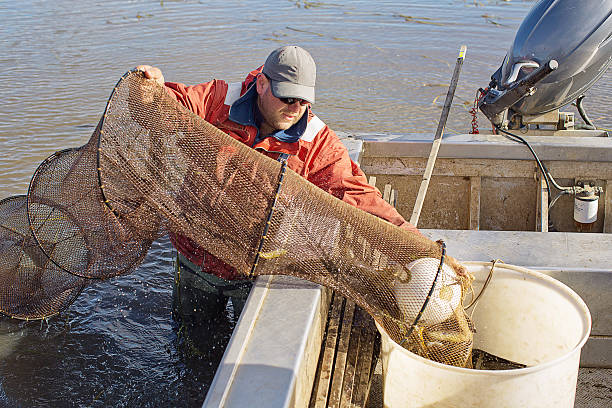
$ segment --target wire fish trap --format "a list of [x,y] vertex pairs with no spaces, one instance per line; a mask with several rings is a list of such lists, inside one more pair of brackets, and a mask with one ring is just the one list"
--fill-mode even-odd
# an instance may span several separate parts
[[[456,297],[456,286],[443,282],[440,288],[436,282],[447,274],[437,273],[435,280],[423,269],[415,268],[415,263],[426,257],[438,272],[444,263],[444,251],[441,244],[399,228],[338,199],[310,183],[282,163],[262,155],[226,134],[180,105],[159,84],[144,79],[141,72],[131,70],[121,78],[111,95],[102,118],[86,145],[56,153],[41,164],[31,180],[27,198],[21,198],[19,210],[23,215],[22,247],[35,244],[42,260],[33,264],[38,274],[53,277],[39,286],[44,290],[37,296],[37,304],[45,305],[44,312],[22,300],[31,296],[31,286],[20,281],[22,275],[15,261],[2,261],[4,280],[0,310],[13,317],[37,318],[58,312],[67,307],[84,285],[130,272],[140,263],[154,240],[167,233],[185,236],[220,260],[232,265],[244,277],[279,274],[295,276],[330,287],[352,300],[375,318],[398,343],[419,334],[418,341],[429,347],[427,353],[439,355],[430,338],[444,331],[436,327],[427,336],[418,322],[441,304],[436,299],[425,309],[421,293],[408,283],[424,286],[441,299],[450,290],[451,300]],[[407,313],[406,303],[421,309],[419,314]],[[10,206],[6,206],[7,219],[12,218]],[[57,292],[62,294],[62,302],[57,301]],[[18,242],[9,236],[4,242]]]
[[53,253],[57,248],[56,243],[44,241],[35,241],[27,219],[26,208],[26,195],[20,195],[7,198],[0,201],[0,312],[9,316],[21,319],[39,319],[46,318],[69,306],[78,296],[86,284],[87,280],[67,272],[51,262],[46,253]]

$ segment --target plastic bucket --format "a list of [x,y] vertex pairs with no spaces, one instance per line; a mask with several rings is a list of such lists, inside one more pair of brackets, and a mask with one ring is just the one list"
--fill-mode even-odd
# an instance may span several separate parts
[[[591,316],[585,303],[573,290],[549,276],[520,267],[497,263],[490,283],[480,298],[472,316],[475,327],[474,347],[511,361],[526,364],[527,368],[507,370],[478,370],[454,367],[431,361],[407,351],[392,340],[379,325],[382,341],[383,394],[385,407],[539,407],[570,408],[574,406],[580,351],[589,336],[591,325]],[[475,293],[479,293],[490,271],[491,263],[477,262],[463,263],[475,277],[474,286]]]

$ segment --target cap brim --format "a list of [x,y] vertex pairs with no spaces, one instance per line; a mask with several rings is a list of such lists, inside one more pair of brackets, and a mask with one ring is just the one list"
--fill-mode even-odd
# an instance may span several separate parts
[[280,98],[297,98],[305,100],[313,104],[315,100],[315,91],[314,87],[305,86],[296,84],[289,82],[281,82],[270,80],[271,87],[272,93],[275,97]]

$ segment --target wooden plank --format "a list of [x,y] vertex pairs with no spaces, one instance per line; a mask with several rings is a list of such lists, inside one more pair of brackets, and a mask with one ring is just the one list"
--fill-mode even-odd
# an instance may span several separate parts
[[352,402],[354,406],[361,407],[365,406],[371,382],[372,372],[378,357],[373,354],[374,350],[374,343],[378,333],[372,318],[360,309],[359,312],[361,319],[365,321],[365,324],[361,324],[360,343],[360,358],[356,367],[355,386],[356,391],[353,394]]
[[314,378],[310,392],[309,408],[313,408],[315,405],[316,397],[321,377],[321,369],[324,355],[326,334],[328,323],[331,316],[331,311],[333,303],[334,291],[328,288],[323,288],[321,303],[319,311],[320,315],[320,319],[318,325],[320,338],[319,352],[316,357],[316,365],[312,374]]
[[369,184],[374,187],[376,186],[376,176],[370,176],[368,180],[368,184]]
[[327,336],[320,369],[319,372],[319,378],[314,398],[311,398],[311,402],[310,406],[316,408],[325,408],[327,404],[334,360],[336,354],[336,350],[341,313],[344,299],[340,294],[334,293],[334,297],[327,330]]
[[604,200],[604,220],[603,233],[612,233],[612,180],[608,179],[605,183]]
[[[334,292],[334,298],[332,302],[327,336],[319,364],[317,376],[313,385],[313,392],[310,403],[310,408],[334,407],[347,408],[364,407],[369,393],[373,370],[379,357],[374,354],[374,343],[378,334],[372,317],[351,301],[341,302],[345,299],[340,295]],[[344,307],[344,316],[341,315]]]
[[481,187],[481,177],[474,176],[470,178],[470,187],[469,220],[469,230],[479,230],[480,224],[480,209]]
[[[356,367],[359,359],[364,359],[369,357],[361,355],[360,350],[360,341],[361,327],[355,323],[353,318],[353,323],[351,329],[350,339],[346,362],[345,372],[343,381],[341,399],[341,408],[350,407],[353,394],[355,391],[355,381]],[[355,309],[359,309],[358,305]]]
[[[534,173],[539,172],[537,164],[532,160],[461,159],[438,158],[436,162],[436,176],[445,176],[460,177],[469,176],[496,177],[518,177],[533,178]],[[549,161],[547,165],[549,171],[557,179],[573,179],[577,174],[582,179],[603,179],[607,180],[612,178],[612,167],[609,162],[585,162]],[[360,166],[365,173],[389,176],[415,176],[420,177],[424,170],[426,163],[426,158],[403,157],[399,158],[383,158],[372,160],[369,164]]]
[[386,184],[384,187],[383,198],[387,203],[390,203],[391,191],[391,186],[390,184]]
[[335,363],[331,387],[329,395],[328,407],[333,408],[340,408],[342,385],[345,369],[351,329],[355,307],[355,303],[346,298],[346,304],[344,310],[344,314],[340,331]]
[[376,365],[379,359],[379,356],[373,354],[374,350],[375,341],[379,333],[369,332],[363,336],[364,346],[364,353],[373,357],[364,361],[365,369],[363,373],[363,382],[361,383],[361,387],[363,390],[363,401],[359,406],[364,408],[367,403],[369,396],[372,383],[372,379]]

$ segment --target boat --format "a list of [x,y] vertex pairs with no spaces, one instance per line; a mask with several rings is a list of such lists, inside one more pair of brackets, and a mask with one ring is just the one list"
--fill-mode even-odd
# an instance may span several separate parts
[[[569,286],[586,302],[592,317],[591,334],[581,352],[576,407],[594,407],[609,404],[612,361],[612,321],[609,314],[612,283],[612,145],[609,132],[595,129],[583,115],[585,126],[579,127],[572,112],[560,112],[559,108],[579,96],[600,77],[610,63],[610,18],[594,12],[599,33],[594,29],[588,38],[555,39],[552,26],[561,24],[589,24],[590,7],[603,7],[593,2],[576,11],[569,11],[570,1],[537,3],[524,21],[504,62],[481,95],[479,108],[493,124],[494,132],[451,135],[441,138],[425,199],[419,203],[418,191],[438,135],[422,134],[383,135],[375,134],[343,134],[342,138],[353,159],[370,178],[375,178],[377,185],[391,188],[398,210],[407,220],[419,204],[419,228],[431,240],[444,240],[449,254],[460,260],[487,262],[498,260],[544,273]],[[286,407],[343,406],[338,399],[319,405],[314,396],[317,366],[323,352],[332,296],[332,291],[315,284],[284,276],[262,276],[257,279],[204,402],[203,407]],[[580,59],[579,45],[567,52],[550,45],[571,45],[573,40],[582,45],[594,43],[604,57]],[[367,384],[370,400],[367,406],[382,406],[380,382],[375,373]],[[599,395],[585,384],[594,377],[606,384]],[[560,89],[569,77],[576,86]],[[574,71],[566,69],[577,64],[582,68]]]
[[[608,137],[591,136],[567,139],[536,136],[528,137],[549,169],[559,176],[559,180],[594,180],[603,187],[599,208],[600,217],[589,233],[574,232],[573,197],[564,197],[550,217],[557,231],[540,232],[550,224],[537,212],[545,190],[538,179],[536,166],[522,147],[494,134],[464,135],[447,137],[442,144],[423,210],[420,231],[429,238],[446,242],[449,253],[461,260],[488,262],[495,259],[545,273],[571,287],[588,305],[593,321],[591,336],[582,350],[580,366],[598,369],[612,368],[612,323],[609,312],[612,285],[612,144]],[[331,293],[326,288],[290,277],[265,276],[258,278],[220,364],[204,404],[205,407],[227,406],[276,407],[309,406],[315,371],[323,340]],[[431,144],[431,135],[402,135],[387,137],[380,135],[355,135],[345,139],[366,174],[375,176],[379,182],[392,185],[397,191],[399,212],[411,211],[415,189],[421,179]],[[450,186],[462,192],[462,200],[443,200]]]

